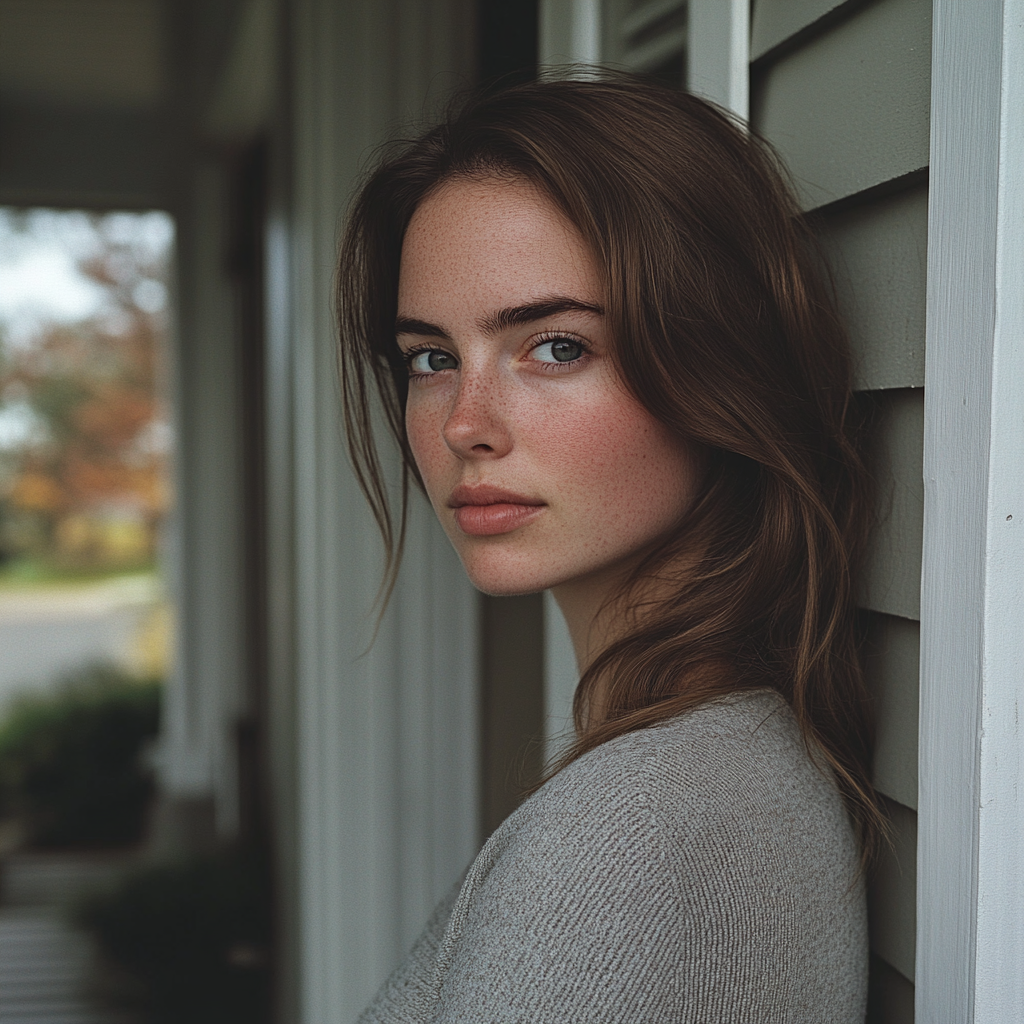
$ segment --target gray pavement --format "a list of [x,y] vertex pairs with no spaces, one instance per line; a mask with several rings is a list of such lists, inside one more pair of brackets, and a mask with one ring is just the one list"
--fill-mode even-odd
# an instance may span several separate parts
[[23,587],[0,590],[0,710],[18,691],[46,689],[70,672],[93,662],[131,663],[138,634],[160,598],[158,582],[153,577],[139,576],[109,580],[85,585]]

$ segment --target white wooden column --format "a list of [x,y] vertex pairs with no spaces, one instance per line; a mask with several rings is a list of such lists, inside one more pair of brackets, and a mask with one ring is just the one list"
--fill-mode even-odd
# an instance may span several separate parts
[[541,0],[539,8],[539,38],[538,43],[539,63],[542,67],[575,64],[594,65],[602,60],[602,27],[603,13],[601,0]]
[[[218,160],[194,154],[184,165],[185,176],[178,213],[177,290],[179,297],[174,360],[176,436],[175,467],[175,507],[170,534],[171,585],[177,616],[175,659],[164,699],[160,757],[161,792],[165,799],[194,809],[207,801],[214,813],[218,838],[228,838],[237,830],[238,806],[235,725],[244,705],[242,619],[241,487],[237,350],[230,283],[224,270],[227,224],[227,180]],[[172,848],[213,842],[214,835],[165,835],[165,827],[180,830],[168,804],[158,811],[157,843]]]
[[749,117],[750,0],[689,0],[688,15],[687,85],[690,92],[707,98],[732,111],[745,120]]
[[921,1024],[1001,1024],[1024,1020],[1024,737],[1021,713],[1024,700],[1024,2],[1020,0],[934,0],[926,375],[924,559],[923,563],[916,1017]]
[[291,492],[290,522],[281,516],[283,535],[292,537],[290,599],[273,583],[276,613],[291,624],[294,654],[290,669],[276,665],[274,687],[280,705],[284,671],[293,672],[293,755],[277,757],[294,780],[293,933],[297,1019],[305,1024],[348,1024],[409,947],[434,905],[472,859],[478,840],[476,596],[426,503],[416,501],[401,581],[373,645],[374,601],[382,573],[380,539],[348,463],[341,432],[331,294],[339,231],[354,184],[389,131],[412,132],[449,89],[470,83],[473,73],[473,5],[467,0],[298,0],[290,6],[292,125],[288,357],[282,361],[279,322],[272,311],[271,371],[290,377],[288,398],[271,382],[271,416],[289,421],[271,425],[274,487]]

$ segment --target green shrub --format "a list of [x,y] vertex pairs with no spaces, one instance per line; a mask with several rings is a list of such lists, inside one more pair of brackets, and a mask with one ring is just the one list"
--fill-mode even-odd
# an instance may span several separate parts
[[158,733],[160,685],[156,680],[141,682],[109,667],[94,667],[67,681],[54,693],[24,695],[11,708],[0,727],[0,816],[20,819],[30,845],[37,848],[73,848],[121,846],[142,840],[146,810],[153,791],[152,772],[139,762],[143,745]]
[[95,933],[106,956],[137,982],[147,1020],[156,1024],[259,1024],[270,1019],[270,975],[271,901],[265,860],[254,853],[238,851],[218,857],[200,859],[180,864],[151,867],[127,879],[113,894],[94,900],[79,912],[80,922]]

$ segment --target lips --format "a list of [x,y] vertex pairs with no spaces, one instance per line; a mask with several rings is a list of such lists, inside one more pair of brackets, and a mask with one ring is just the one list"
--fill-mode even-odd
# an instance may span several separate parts
[[499,488],[483,485],[472,487],[461,485],[453,491],[448,503],[453,510],[456,523],[463,533],[473,536],[492,536],[510,532],[539,516],[547,505],[542,501]]

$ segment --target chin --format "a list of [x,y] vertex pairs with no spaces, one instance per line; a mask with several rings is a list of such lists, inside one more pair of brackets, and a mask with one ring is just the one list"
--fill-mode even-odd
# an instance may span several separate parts
[[478,573],[468,572],[471,583],[484,594],[495,597],[504,597],[521,596],[539,592],[549,588],[547,584],[524,578],[511,578],[507,576],[495,576],[489,573]]
[[462,562],[472,584],[480,591],[490,596],[499,597],[520,596],[539,592],[563,582],[563,574],[552,573],[550,565],[542,566],[528,559],[518,559],[481,557],[479,552],[471,556],[459,551]]

